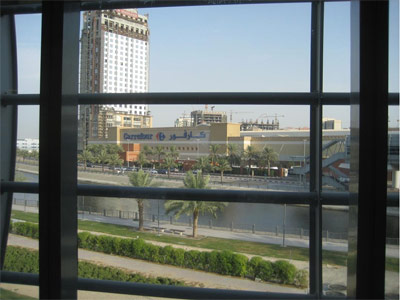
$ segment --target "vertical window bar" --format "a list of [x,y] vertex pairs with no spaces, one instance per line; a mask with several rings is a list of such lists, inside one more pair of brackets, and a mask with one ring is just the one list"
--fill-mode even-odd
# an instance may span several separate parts
[[388,91],[388,60],[389,4],[387,0],[380,1],[352,1],[351,6],[351,127],[350,190],[348,271],[347,296],[351,298],[364,299],[384,299],[385,281],[386,210],[387,189]]
[[[321,202],[322,152],[322,111],[321,98],[318,103],[311,105],[310,112],[310,191],[316,193],[317,197],[311,202],[310,209],[310,239],[309,243],[310,265],[310,293],[315,295],[319,298],[322,294],[322,213]],[[310,91],[322,94],[323,76],[323,35],[324,13],[324,4],[321,0],[312,2],[311,27],[311,52]]]
[[[1,15],[1,22],[1,95],[12,94],[17,94],[17,58],[16,45],[15,24],[14,15]],[[2,106],[0,108],[1,114],[0,118],[1,122],[1,181],[13,181],[15,172],[16,141],[17,139],[17,106]],[[0,269],[3,269],[6,248],[7,244],[9,224],[11,215],[12,197],[13,193],[1,193],[0,219],[1,239],[1,252]]]
[[40,273],[39,284],[39,294],[41,299],[77,299],[77,209],[76,205],[77,175],[76,149],[77,145],[77,122],[78,80],[80,5],[76,2],[57,2],[43,1],[42,6],[42,33],[41,56],[40,101],[40,149],[39,172],[39,269]]

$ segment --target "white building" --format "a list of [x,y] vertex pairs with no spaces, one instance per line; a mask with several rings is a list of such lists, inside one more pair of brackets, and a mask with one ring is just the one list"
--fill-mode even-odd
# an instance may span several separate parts
[[[83,13],[83,24],[81,38],[80,92],[85,93],[144,93],[149,91],[149,38],[148,15],[139,15],[137,9],[117,9],[115,10],[89,11]],[[96,105],[80,106],[79,120],[80,124],[78,131],[78,149],[84,149],[80,143],[87,141],[89,136],[94,137],[98,136],[97,115],[102,108]],[[112,108],[116,111],[134,115],[149,115],[148,105],[140,104],[121,104],[119,105],[103,105],[107,108]]]
[[35,151],[39,151],[39,139],[33,139],[27,138],[25,139],[18,139],[17,142],[17,148],[21,150]]

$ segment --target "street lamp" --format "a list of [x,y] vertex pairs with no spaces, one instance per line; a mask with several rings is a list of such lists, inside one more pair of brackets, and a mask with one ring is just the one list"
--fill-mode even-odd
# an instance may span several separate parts
[[197,143],[197,158],[199,158],[199,139],[196,139]]
[[282,247],[286,247],[285,241],[286,227],[286,204],[284,204],[284,209],[283,224],[283,242]]

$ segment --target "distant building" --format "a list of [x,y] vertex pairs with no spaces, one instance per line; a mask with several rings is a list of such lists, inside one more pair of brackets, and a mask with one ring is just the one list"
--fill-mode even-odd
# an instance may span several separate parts
[[270,123],[268,119],[266,123],[265,124],[262,120],[259,124],[258,119],[256,122],[248,121],[246,120],[241,123],[240,128],[241,131],[256,131],[275,130],[279,130],[279,121],[277,120],[274,121],[274,120]]
[[329,118],[323,118],[322,123],[323,121],[323,129],[340,130],[342,129],[342,122],[343,121]]
[[27,138],[25,139],[18,139],[17,142],[17,148],[21,150],[34,151],[39,151],[39,139],[33,139]]
[[212,111],[204,110],[199,110],[195,111],[191,111],[191,126],[195,126],[203,124],[220,123],[227,123],[227,116],[225,112],[218,112],[211,110]]
[[188,127],[192,126],[192,121],[191,117],[187,115],[183,115],[182,117],[177,118],[174,124],[174,127]]
[[116,111],[112,108],[102,107],[99,111],[97,115],[97,123],[93,125],[97,127],[97,136],[90,135],[89,138],[108,138],[108,128],[112,127],[131,128],[152,128],[152,116],[148,115],[129,114],[124,112]]
[[[143,93],[148,92],[149,84],[149,38],[148,15],[139,15],[137,9],[117,9],[113,10],[89,11],[83,13],[83,21],[81,37],[80,82],[80,93]],[[80,105],[79,112],[78,150],[82,150],[90,137],[104,136],[105,131],[101,131],[102,118],[99,114],[103,108],[111,108],[119,112],[134,115],[149,116],[148,104],[131,104],[107,105]]]

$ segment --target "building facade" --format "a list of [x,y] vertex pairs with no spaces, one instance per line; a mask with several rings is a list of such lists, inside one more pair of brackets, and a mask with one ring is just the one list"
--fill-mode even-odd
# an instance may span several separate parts
[[202,110],[192,111],[191,114],[191,126],[195,126],[203,124],[220,123],[226,123],[227,121],[227,116],[225,112],[221,112],[213,111],[214,110],[209,111],[206,109],[207,110]]
[[[144,93],[149,91],[149,40],[148,15],[139,15],[137,9],[117,9],[113,10],[89,11],[83,13],[83,26],[81,36],[80,93]],[[103,137],[101,114],[104,108],[127,114],[145,116],[149,115],[148,105],[138,104],[113,105],[85,105],[80,107],[79,116],[78,148],[82,149],[87,140],[93,137]]]
[[35,151],[39,151],[39,139],[36,139],[26,138],[24,139],[18,139],[17,142],[17,148],[21,150]]

